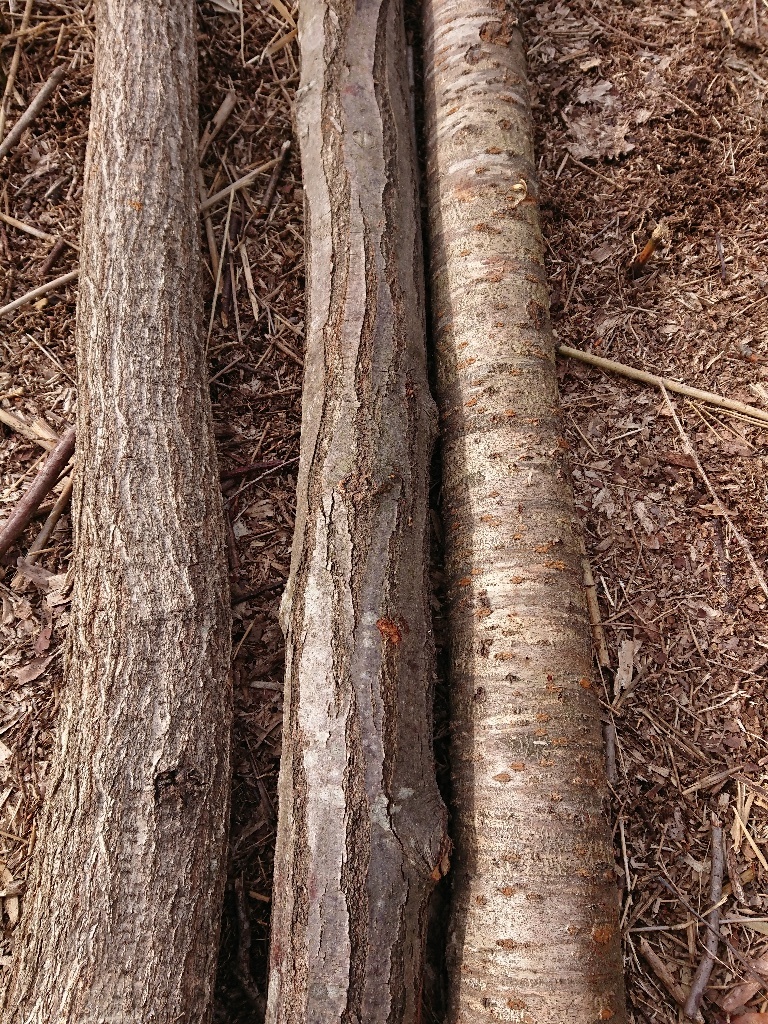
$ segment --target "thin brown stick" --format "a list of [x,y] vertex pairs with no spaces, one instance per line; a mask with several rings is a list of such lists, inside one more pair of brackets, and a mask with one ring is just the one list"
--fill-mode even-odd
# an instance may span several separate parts
[[264,218],[268,215],[291,145],[290,140],[285,140],[282,145],[279,156],[261,204],[260,213]]
[[678,1006],[683,1007],[687,998],[686,993],[676,981],[664,963],[651,947],[645,939],[640,939],[640,950],[641,954],[651,968],[654,974],[661,983]]
[[77,279],[80,270],[74,270],[45,284],[39,286],[9,303],[0,309],[0,318],[23,305],[33,301],[49,292],[63,287]]
[[203,173],[202,168],[198,168],[198,180],[201,208],[201,216],[203,217],[207,243],[211,262],[212,273],[214,281],[218,279],[219,269],[219,262],[212,219],[209,213],[202,209],[202,205],[207,199],[207,190]]
[[664,387],[671,391],[720,408],[736,411],[763,422],[768,422],[768,411],[706,391],[688,386],[679,382],[628,366],[624,364],[563,345],[559,345],[557,350],[559,354],[634,380],[660,387]]
[[4,134],[8,104],[14,87],[20,59],[23,35],[28,28],[34,0],[26,0],[26,5],[23,13],[20,31],[17,40],[6,82],[5,88],[0,106],[0,140]]
[[244,890],[243,879],[240,875],[235,882],[235,892],[237,904],[238,929],[239,935],[236,973],[241,985],[258,1016],[259,1020],[263,1020],[266,1010],[266,1000],[258,988],[253,978],[250,962],[251,938],[251,930]]
[[218,203],[226,199],[234,192],[251,184],[256,178],[260,174],[272,169],[278,161],[279,156],[255,168],[242,177],[208,198],[201,203],[201,214]]
[[[4,213],[0,211],[0,220],[7,224],[32,236],[46,241],[53,242],[57,242],[57,237]],[[72,245],[72,243],[67,244]]]
[[199,159],[202,161],[209,147],[220,131],[235,108],[237,101],[237,93],[233,90],[228,91],[210,123],[206,128],[199,142]]
[[768,597],[768,584],[752,553],[749,543],[735,525],[723,503],[713,488],[708,478],[688,436],[684,429],[670,400],[664,383],[660,384],[666,405],[671,414],[687,452],[694,461],[698,472],[711,496],[718,511],[728,525],[745,554],[755,577],[764,594]]
[[52,73],[27,108],[21,115],[0,145],[0,158],[6,156],[19,140],[24,132],[34,121],[42,110],[49,99],[58,87],[66,72],[66,68],[60,64]]
[[719,929],[720,913],[719,903],[722,896],[724,864],[723,835],[721,826],[712,824],[711,832],[710,904],[715,904],[708,916],[708,929],[704,944],[705,953],[694,976],[684,1008],[685,1015],[692,1019],[697,1017],[706,987],[713,967],[720,941]]
[[45,261],[38,272],[38,279],[46,278],[50,272],[58,261],[67,247],[66,241],[62,238],[58,238]]
[[583,579],[590,622],[598,662],[603,669],[611,669],[610,656],[601,619],[601,615],[596,593],[596,587],[586,549],[585,543],[582,536],[580,543]]
[[0,531],[0,557],[4,554],[21,534],[33,516],[37,508],[56,482],[62,470],[73,454],[75,442],[75,427],[70,427],[63,435],[60,441],[52,451],[36,478],[19,500],[13,512]]
[[[26,564],[33,564],[38,558],[50,539],[60,519],[70,502],[73,488],[73,479],[71,475],[65,482],[61,492],[48,515],[39,533],[31,545],[24,560]],[[11,582],[11,590],[20,590],[25,586],[26,578],[22,572],[18,572]]]

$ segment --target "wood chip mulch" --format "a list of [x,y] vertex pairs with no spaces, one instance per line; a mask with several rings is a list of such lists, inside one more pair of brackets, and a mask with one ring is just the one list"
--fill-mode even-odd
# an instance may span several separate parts
[[[701,1009],[706,1022],[736,1021],[742,1008],[768,1012],[768,989],[743,988],[749,964],[768,965],[768,745],[764,737],[768,644],[767,600],[738,536],[766,573],[766,428],[675,396],[670,399],[685,439],[659,391],[563,359],[560,368],[576,490],[611,663],[603,672],[603,714],[610,745],[614,824],[632,1021],[674,1022],[683,1018],[672,993],[686,993],[704,953],[714,826],[724,830],[726,868],[718,954]],[[768,79],[768,11],[764,3],[672,2],[662,7],[647,0],[526,0],[522,5],[531,69],[555,327],[562,342],[768,409],[767,155],[764,100]],[[252,985],[265,982],[282,706],[283,641],[276,614],[289,563],[299,438],[303,337],[303,237],[300,168],[293,147],[265,215],[269,170],[233,201],[221,280],[230,279],[210,321],[215,279],[205,232],[201,232],[214,413],[229,523],[234,623],[236,721],[230,860],[215,1019],[227,1024],[253,1019]],[[58,63],[68,70],[54,97],[2,165],[0,212],[45,234],[29,234],[0,219],[0,306],[76,266],[93,50],[90,3],[36,0],[7,119],[10,126]],[[0,971],[9,969],[55,726],[68,614],[70,535],[66,513],[32,570],[19,577],[17,565],[43,524],[38,517],[0,565],[0,901]],[[298,81],[295,9],[278,2],[208,0],[199,4],[201,132],[233,90],[235,106],[202,159],[208,195],[275,157],[292,134],[291,103]],[[5,317],[0,334],[0,418],[6,413],[0,444],[0,519],[8,516],[51,444],[74,420],[76,377],[72,346],[76,288],[71,284]],[[23,9],[0,15],[0,66],[7,74]],[[229,207],[225,201],[210,210],[215,247],[220,254]],[[664,239],[645,266],[629,270],[659,224]]]

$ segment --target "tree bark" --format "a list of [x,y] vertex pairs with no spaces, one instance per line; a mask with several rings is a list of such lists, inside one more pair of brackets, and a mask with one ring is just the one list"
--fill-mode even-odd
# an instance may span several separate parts
[[92,116],[84,188],[84,214],[76,336],[80,383],[73,518],[75,582],[57,754],[51,773],[13,977],[3,999],[7,1024],[84,1024],[207,1021],[210,1015],[225,864],[230,745],[229,604],[222,513],[200,322],[198,263],[196,9],[195,0],[97,0]]
[[587,620],[581,584],[579,548],[558,395],[541,232],[525,58],[514,5],[498,0],[425,0],[424,27],[431,279],[441,431],[452,681],[452,762],[456,850],[449,943],[449,1022],[508,1021],[553,1024],[625,1020],[613,856],[606,814],[606,783]]
[[302,72],[297,111],[306,200],[308,300],[301,457],[292,568],[281,615],[287,638],[286,685],[267,1018],[268,1024],[397,1023],[418,1020],[427,900],[433,884],[447,868],[445,813],[436,787],[432,745],[433,650],[427,594],[428,466],[434,431],[434,410],[426,379],[422,257],[412,131],[408,116],[404,33],[400,0],[364,0],[356,5],[306,0],[299,11]]

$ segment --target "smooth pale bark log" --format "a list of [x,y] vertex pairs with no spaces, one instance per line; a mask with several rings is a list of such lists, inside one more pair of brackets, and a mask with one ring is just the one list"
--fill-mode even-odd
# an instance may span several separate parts
[[432,885],[448,867],[445,816],[436,785],[432,745],[433,648],[427,594],[428,466],[434,431],[434,411],[426,380],[422,258],[412,132],[408,117],[404,33],[400,0],[364,0],[359,5],[305,0],[299,9],[302,76],[296,113],[306,196],[308,299],[302,442],[292,569],[281,615],[287,638],[286,686],[267,1021],[296,1024],[412,1022],[418,1020],[427,901]]
[[514,6],[495,0],[424,0],[424,33],[432,292],[443,459],[443,483],[452,675],[452,762],[456,851],[449,950],[449,1024],[511,1021],[529,1024],[580,1024],[625,1020],[613,855],[606,813],[606,784],[595,686],[591,679],[590,639],[581,584],[579,548],[557,389],[524,53]]
[[10,987],[3,998],[7,1024],[127,1024],[207,1021],[210,1015],[225,864],[230,742],[229,609],[222,513],[199,313],[197,177],[196,13],[194,0],[97,0],[93,107],[84,189],[84,220],[76,333],[80,381],[73,518],[75,581],[58,749],[51,773]]

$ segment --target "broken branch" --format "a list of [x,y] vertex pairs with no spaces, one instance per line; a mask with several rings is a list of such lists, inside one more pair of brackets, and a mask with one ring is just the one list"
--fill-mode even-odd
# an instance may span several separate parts
[[73,454],[75,441],[75,427],[70,427],[53,450],[33,483],[19,500],[13,512],[0,531],[0,557],[4,554],[21,534],[33,516],[37,508],[56,482],[62,470]]
[[720,914],[719,905],[722,895],[724,864],[722,827],[713,824],[711,831],[710,903],[714,905],[708,916],[708,929],[705,941],[705,952],[694,977],[684,1008],[685,1015],[692,1019],[697,1017],[702,999],[713,967],[720,940],[719,928]]
[[721,408],[741,413],[755,419],[768,423],[768,412],[741,402],[729,399],[711,392],[691,387],[673,380],[586,352],[560,344],[557,348],[558,354],[640,382],[651,384],[702,402]]
[[62,65],[54,70],[27,108],[21,115],[0,145],[0,158],[7,155],[19,140],[24,131],[32,124],[60,83],[66,72],[66,68]]

